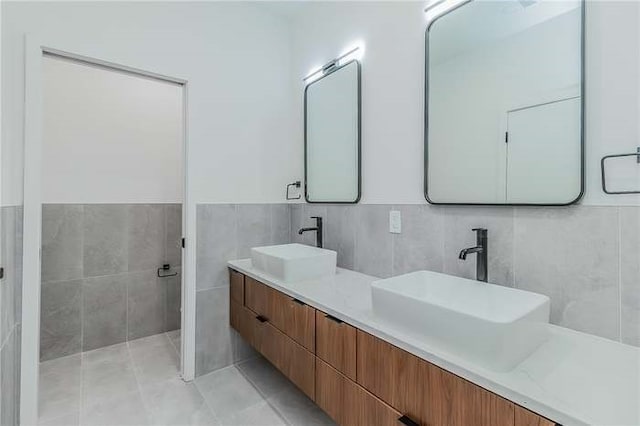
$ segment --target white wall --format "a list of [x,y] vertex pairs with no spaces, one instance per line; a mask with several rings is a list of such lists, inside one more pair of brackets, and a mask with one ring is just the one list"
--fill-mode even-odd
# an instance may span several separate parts
[[[426,26],[422,2],[338,2],[310,4],[296,13],[293,20],[293,80],[297,103],[296,112],[301,111],[303,85],[300,79],[313,68],[336,56],[354,41],[362,40],[366,47],[362,63],[362,106],[363,186],[362,203],[424,203],[423,188],[423,139],[424,33]],[[587,191],[582,203],[595,205],[620,204],[640,204],[640,196],[606,196],[600,189],[600,158],[607,153],[634,151],[639,144],[640,90],[640,6],[638,2],[588,1],[586,15],[586,103]],[[295,121],[301,133],[301,117]]]
[[184,183],[182,173],[183,151],[183,90],[181,85],[71,61],[53,56],[45,56],[44,61],[44,111],[42,179],[43,203],[181,203]]
[[[300,80],[313,69],[334,58],[357,42],[362,41],[365,45],[362,67],[362,203],[423,203],[422,162],[424,54],[423,46],[425,22],[422,2],[319,2],[309,4],[294,17],[292,41],[293,51],[293,81],[295,93],[297,134],[303,134],[302,111],[304,83]],[[300,145],[297,155],[304,156]]]
[[252,3],[72,2],[2,2],[3,157],[4,203],[20,203],[23,194],[9,183],[22,180],[22,158],[24,91],[24,34],[37,35],[44,44],[52,40],[93,57],[145,70],[154,71],[188,80],[189,179],[191,200],[195,202],[271,202],[283,200],[285,184],[298,178],[298,167],[293,163],[296,141],[291,131],[291,99],[289,43],[289,31],[285,20]]

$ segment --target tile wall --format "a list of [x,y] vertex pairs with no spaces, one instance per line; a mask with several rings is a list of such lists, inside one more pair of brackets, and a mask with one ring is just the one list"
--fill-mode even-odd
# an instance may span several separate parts
[[4,278],[0,280],[0,425],[19,425],[20,362],[21,332],[22,280],[22,240],[23,210],[21,206],[8,206],[0,208],[0,216],[1,228],[0,233],[1,255],[0,264],[4,269],[5,273]]
[[[640,207],[617,207],[579,206],[556,208],[534,208],[448,207],[424,205],[395,205],[318,206],[300,204],[291,206],[292,241],[313,243],[313,235],[298,236],[295,230],[307,224],[311,215],[325,216],[325,247],[338,251],[338,265],[375,276],[387,277],[421,269],[431,270],[468,278],[475,278],[475,257],[471,256],[465,261],[457,259],[460,249],[475,246],[475,233],[470,229],[483,226],[489,230],[489,282],[524,289],[548,295],[551,299],[551,323],[640,346]],[[388,214],[391,209],[402,211],[402,234],[388,233]]]
[[196,375],[199,376],[254,356],[254,352],[229,326],[229,288],[228,273],[226,264],[227,260],[249,257],[251,247],[263,245],[288,243],[290,239],[290,210],[288,204],[199,204],[197,208],[197,268],[196,275],[197,287],[196,310]]
[[172,264],[172,272],[180,272],[181,258],[181,204],[47,204],[43,206],[42,233],[41,353],[39,358],[43,361],[180,328],[180,275],[169,278],[156,278],[157,268],[166,263]]
[[[460,249],[475,245],[474,227],[486,227],[489,231],[489,281],[494,283],[543,293],[551,297],[551,321],[556,324],[640,347],[640,207],[616,207],[582,206],[547,208],[446,207],[426,205],[327,205],[293,204],[230,205],[209,204],[198,206],[197,221],[197,278],[196,373],[200,375],[250,357],[252,353],[228,326],[228,280],[226,260],[247,257],[252,246],[290,242],[315,243],[314,233],[296,234],[300,227],[314,225],[309,216],[324,216],[324,247],[338,251],[338,266],[384,278],[424,268],[472,279],[475,274],[475,259],[472,255],[465,262],[458,259]],[[402,234],[388,233],[388,214],[393,208],[402,212]]]

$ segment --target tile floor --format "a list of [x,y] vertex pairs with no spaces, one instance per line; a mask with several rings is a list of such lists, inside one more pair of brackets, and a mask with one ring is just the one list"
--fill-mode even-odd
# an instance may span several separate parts
[[200,425],[261,426],[289,425],[295,426],[335,425],[322,411],[264,359],[257,358],[201,376],[191,383],[185,383],[179,377],[179,330],[136,340],[42,363],[40,369],[40,425],[76,426],[80,425]]

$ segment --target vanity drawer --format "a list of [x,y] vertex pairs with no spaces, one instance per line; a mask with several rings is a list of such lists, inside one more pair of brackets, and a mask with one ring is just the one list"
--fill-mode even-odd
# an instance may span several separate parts
[[316,404],[321,408],[335,421],[342,426],[396,426],[401,425],[400,420],[401,414],[354,382],[320,359],[316,357]]
[[362,386],[417,423],[424,425],[465,426],[472,424],[476,426],[514,426],[514,404],[486,390],[367,333],[358,330],[357,335],[358,354],[357,359],[357,382]]
[[519,406],[516,406],[515,411],[515,426],[556,426],[557,424],[528,410],[523,408]]
[[420,397],[426,391],[425,378],[428,374],[425,367],[418,362],[418,358],[390,344],[367,333],[357,330],[357,383],[399,411],[416,421],[420,420],[422,411]]
[[245,341],[255,347],[259,347],[260,343],[259,339],[260,333],[261,323],[256,317],[255,313],[241,305],[234,300],[230,300],[230,324],[232,328],[236,330]]
[[245,305],[244,298],[244,283],[245,279],[245,275],[232,269],[229,269],[230,293],[231,300],[232,300],[241,305]]
[[356,346],[357,336],[356,329],[348,324],[323,312],[316,310],[316,355],[353,381],[356,381]]
[[311,400],[315,399],[315,356],[300,345],[288,337],[275,327],[267,322],[264,322],[260,328],[259,345],[256,347],[260,353],[306,394]]
[[268,319],[271,324],[312,352],[315,352],[315,309],[307,305],[249,277],[245,277],[245,303],[248,308]]

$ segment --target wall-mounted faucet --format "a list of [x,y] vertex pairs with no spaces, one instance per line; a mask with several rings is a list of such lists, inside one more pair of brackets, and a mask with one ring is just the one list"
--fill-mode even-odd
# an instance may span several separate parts
[[462,249],[458,258],[465,261],[468,254],[477,253],[476,264],[476,277],[477,281],[488,282],[488,244],[487,229],[481,228],[476,228],[472,229],[477,233],[477,243],[475,247]]
[[322,217],[314,216],[310,218],[316,220],[316,226],[314,227],[301,228],[298,232],[299,235],[301,235],[305,232],[310,231],[316,231],[316,246],[322,249],[323,245],[323,224]]

